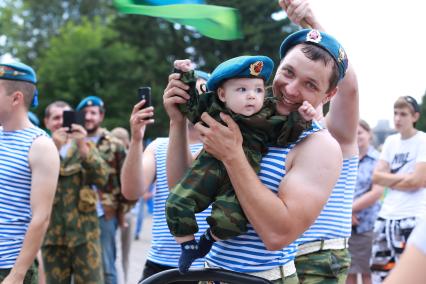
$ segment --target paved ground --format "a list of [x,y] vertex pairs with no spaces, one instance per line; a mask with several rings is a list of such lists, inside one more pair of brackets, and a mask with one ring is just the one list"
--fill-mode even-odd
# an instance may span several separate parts
[[[151,237],[152,217],[148,215],[144,219],[141,237],[139,240],[134,240],[131,247],[129,265],[128,277],[127,282],[124,281],[123,272],[121,264],[121,251],[119,246],[118,251],[118,255],[116,265],[118,270],[118,274],[119,284],[136,284],[140,280],[142,273],[143,268],[146,260],[147,253],[149,249],[151,241]],[[117,243],[120,244],[119,240]]]

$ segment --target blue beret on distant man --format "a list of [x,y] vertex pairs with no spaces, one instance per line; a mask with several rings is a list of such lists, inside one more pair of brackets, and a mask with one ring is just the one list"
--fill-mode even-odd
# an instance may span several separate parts
[[100,110],[104,110],[104,103],[101,98],[100,98],[96,96],[88,96],[81,101],[76,108],[76,111],[80,111],[86,107],[89,106],[98,106],[102,109]]
[[206,84],[209,91],[216,91],[219,86],[224,82],[229,79],[238,78],[262,78],[265,82],[268,81],[272,73],[274,66],[273,60],[266,56],[240,56],[228,60],[220,64],[212,73]]
[[339,80],[343,79],[345,75],[346,70],[348,66],[348,59],[345,51],[338,41],[335,38],[328,34],[314,29],[303,29],[288,36],[282,43],[280,49],[280,58],[283,58],[288,51],[294,46],[298,44],[303,43],[313,44],[323,49],[329,53],[337,64],[339,71]]
[[[4,80],[8,80],[28,82],[32,84],[36,85],[37,81],[36,74],[34,70],[29,66],[25,64],[20,62],[15,61],[8,63],[0,63],[0,79]],[[33,100],[30,106],[35,107],[38,105],[38,92],[35,88]]]

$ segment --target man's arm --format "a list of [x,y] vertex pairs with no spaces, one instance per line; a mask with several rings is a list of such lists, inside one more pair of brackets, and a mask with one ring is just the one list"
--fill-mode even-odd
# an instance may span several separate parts
[[312,224],[320,213],[328,198],[338,178],[342,164],[342,155],[338,143],[325,131],[317,132],[299,144],[290,152],[286,164],[287,172],[280,185],[278,196],[269,190],[261,182],[245,157],[242,147],[242,139],[240,131],[237,125],[229,116],[222,114],[222,119],[229,127],[222,125],[206,114],[201,117],[208,127],[197,123],[196,128],[200,131],[205,150],[223,162],[225,166],[239,201],[249,221],[253,226],[269,250],[278,250],[291,243]]
[[384,187],[376,184],[373,184],[370,191],[367,192],[361,196],[353,202],[352,211],[355,213],[360,211],[366,208],[371,206],[379,200],[382,195],[384,191]]
[[189,146],[187,128],[187,121],[183,114],[179,110],[177,105],[186,103],[190,97],[188,93],[189,86],[179,80],[180,76],[176,73],[169,75],[169,82],[164,92],[163,99],[163,103],[170,119],[169,140],[166,162],[168,185],[170,189],[176,185],[193,162],[193,158],[190,151]]
[[394,174],[390,173],[390,167],[388,163],[383,160],[379,160],[374,172],[373,177],[373,183],[377,184],[394,189],[404,191],[415,191],[425,186],[426,180],[426,175],[424,174],[426,171],[426,162],[422,162],[416,163],[415,168],[413,173],[407,174]]
[[18,283],[22,282],[28,269],[32,265],[43,240],[43,238],[48,226],[54,197],[57,186],[59,171],[59,157],[58,152],[52,140],[44,136],[41,136],[34,140],[29,153],[29,163],[32,171],[31,192],[30,198],[32,217],[25,235],[23,246],[17,259],[10,273],[3,283]]
[[[329,111],[325,117],[326,125],[331,134],[340,143],[344,157],[356,155],[358,150],[357,145],[357,130],[359,118],[359,98],[357,78],[353,67],[349,64],[345,77],[338,85],[338,93],[331,99]],[[280,0],[281,7],[286,11],[289,18],[292,22],[306,27],[307,25],[314,29],[325,31],[323,27],[315,16],[311,8],[308,0],[295,1],[285,0]]]
[[[130,200],[135,200],[142,196],[145,192],[144,181],[145,175],[147,180],[151,178],[152,174],[144,172],[143,163],[144,156],[143,151],[143,142],[146,126],[148,124],[154,123],[153,116],[153,107],[143,108],[145,101],[142,101],[134,106],[130,119],[131,133],[131,139],[128,152],[123,164],[121,171],[121,190],[124,197]],[[148,158],[147,166],[152,166],[152,161],[151,163]]]

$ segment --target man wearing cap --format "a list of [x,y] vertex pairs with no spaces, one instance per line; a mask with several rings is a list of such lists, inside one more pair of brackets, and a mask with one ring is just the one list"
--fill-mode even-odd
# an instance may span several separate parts
[[420,116],[420,108],[415,99],[410,96],[398,97],[394,105],[394,123],[397,133],[390,136],[385,140],[379,160],[373,175],[373,183],[387,187],[389,190],[384,200],[374,227],[374,234],[371,266],[373,283],[381,283],[387,276],[400,257],[404,249],[409,236],[421,217],[425,217],[426,209],[426,134],[416,129],[415,125]]
[[5,284],[14,283],[37,283],[37,275],[32,265],[43,240],[48,224],[57,183],[59,168],[59,156],[53,142],[44,131],[34,126],[27,117],[30,106],[37,106],[36,75],[32,68],[20,62],[0,63],[0,123],[2,127],[0,131],[0,282]]
[[118,225],[125,226],[124,216],[129,211],[136,201],[128,201],[121,193],[121,185],[120,176],[121,170],[126,154],[126,149],[120,140],[114,137],[105,129],[100,127],[105,115],[105,109],[104,104],[101,98],[94,96],[89,96],[82,100],[75,109],[84,113],[85,122],[84,126],[88,133],[87,139],[95,143],[102,157],[109,164],[109,180],[105,187],[98,188],[98,193],[100,198],[101,204],[98,208],[98,216],[100,221],[102,253],[105,283],[108,284],[117,284],[117,274],[115,265],[116,253],[116,248],[115,235]]
[[63,126],[63,112],[72,110],[69,104],[63,101],[54,101],[47,106],[45,110],[44,124],[51,133],[52,138],[60,154],[60,172],[57,189],[53,205],[53,211],[42,249],[42,253],[47,283],[62,284],[69,284],[74,278],[74,283],[95,284],[103,284],[103,275],[101,251],[99,222],[96,211],[97,195],[92,186],[105,186],[110,168],[100,155],[94,144],[85,140],[87,133],[83,126],[73,123],[70,128]]
[[[331,99],[329,111],[322,122],[339,144],[343,157],[342,171],[336,184],[325,206],[316,220],[304,234],[297,240],[298,250],[295,262],[298,276],[301,283],[344,283],[347,276],[350,260],[348,249],[348,239],[351,234],[351,223],[352,203],[356,182],[358,158],[357,135],[357,129],[359,117],[359,97],[356,76],[353,68],[349,66],[344,79],[338,84],[338,94]],[[324,30],[311,9],[309,1],[297,1],[281,0],[280,5],[287,13],[290,20],[297,24],[314,28],[320,30]],[[346,57],[343,49],[335,48],[334,58],[338,63]],[[314,41],[319,39],[315,34],[311,34],[310,39]]]
[[[206,259],[208,265],[256,275],[271,280],[275,283],[298,282],[294,264],[296,244],[292,244],[312,223],[318,215],[326,202],[339,175],[342,163],[342,154],[338,143],[317,123],[313,123],[310,129],[302,133],[297,142],[287,147],[270,148],[262,160],[259,178],[253,171],[242,150],[241,141],[241,134],[235,122],[227,115],[221,113],[221,118],[227,126],[220,124],[205,113],[201,118],[209,127],[197,124],[196,128],[200,131],[205,150],[223,162],[244,212],[251,224],[247,234],[224,242],[217,242]],[[344,78],[347,65],[347,58],[341,45],[330,35],[316,30],[304,30],[287,37],[282,44],[280,51],[282,59],[274,79],[273,86],[274,96],[280,98],[276,108],[278,113],[285,115],[297,109],[306,100],[315,107],[327,101],[336,94],[338,81]],[[184,90],[188,88],[176,80],[178,74],[172,74],[164,95],[165,107],[171,119],[170,136],[179,146],[182,142],[182,119],[176,111],[176,104],[189,98]],[[189,164],[175,157],[166,162],[175,164],[175,171],[181,173]],[[177,181],[171,179],[175,174],[169,176],[170,185]]]
[[[130,120],[131,132],[132,132],[129,152],[123,165],[122,174],[122,190],[124,195],[130,199],[135,199],[142,196],[147,192],[150,185],[155,182],[155,188],[156,192],[152,199],[154,203],[152,240],[151,245],[143,271],[142,280],[162,271],[177,268],[180,254],[180,247],[170,233],[167,227],[165,208],[166,200],[169,194],[169,188],[167,184],[166,155],[167,157],[169,138],[157,138],[143,150],[143,138],[145,133],[146,125],[155,122],[152,118],[153,114],[153,107],[143,108],[144,101],[142,101],[134,106]],[[199,135],[192,124],[187,119],[188,139],[190,151],[193,156],[197,155],[202,147],[199,139]],[[200,213],[196,214],[197,221],[200,231],[195,235],[197,240],[208,227],[206,219],[211,213],[211,208]],[[195,70],[196,82],[196,87],[199,92],[210,76],[208,73]],[[204,258],[193,261],[192,268],[200,268],[204,267]],[[198,280],[189,282],[175,282],[176,284],[181,283],[197,284]]]

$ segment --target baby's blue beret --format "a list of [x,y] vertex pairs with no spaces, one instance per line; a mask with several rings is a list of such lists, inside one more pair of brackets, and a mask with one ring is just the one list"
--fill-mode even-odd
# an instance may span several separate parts
[[[0,63],[0,79],[9,80],[29,82],[35,85],[37,82],[36,74],[34,70],[29,66],[20,62],[14,61],[16,62],[4,63]],[[31,106],[35,108],[38,104],[38,92],[36,88],[35,90],[33,100]]]
[[282,59],[288,51],[289,49],[298,44],[303,43],[311,43],[316,45],[322,48],[328,52],[332,57],[338,65],[339,73],[339,80],[343,79],[345,75],[346,70],[348,66],[348,59],[345,51],[338,41],[333,37],[327,33],[312,29],[303,29],[292,34],[285,38],[280,47],[280,58]]
[[104,107],[104,103],[101,98],[100,98],[96,96],[88,96],[81,101],[76,108],[76,111],[80,111],[86,107],[89,106],[98,106],[102,108]]
[[274,67],[274,63],[269,57],[265,56],[240,56],[228,60],[222,63],[214,70],[206,84],[209,91],[216,91],[219,86],[226,80],[234,78],[261,78],[265,80],[265,82],[268,81],[272,72]]

